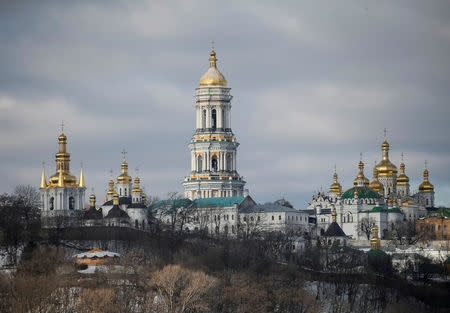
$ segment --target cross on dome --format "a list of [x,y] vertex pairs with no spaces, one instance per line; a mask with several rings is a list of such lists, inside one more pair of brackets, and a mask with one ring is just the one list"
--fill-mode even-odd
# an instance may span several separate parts
[[124,162],[125,161],[127,152],[124,148],[121,153],[122,153],[123,157]]
[[61,127],[61,131],[63,134],[64,130],[64,121],[62,120],[60,125]]

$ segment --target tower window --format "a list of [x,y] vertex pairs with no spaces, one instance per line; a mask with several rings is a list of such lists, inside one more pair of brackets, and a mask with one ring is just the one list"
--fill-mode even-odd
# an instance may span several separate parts
[[213,109],[212,112],[211,117],[212,115],[212,126],[213,130],[215,130],[217,126],[217,114],[216,109]]
[[202,115],[202,128],[205,129],[206,127],[206,110],[203,110]]
[[74,203],[75,201],[73,197],[70,197],[69,200],[69,210],[73,210],[74,208]]
[[230,171],[232,170],[232,157],[229,153],[227,156],[227,170]]
[[49,203],[49,209],[52,210],[54,209],[54,197],[51,197]]
[[200,154],[197,159],[197,171],[202,171],[202,157]]
[[217,159],[215,156],[212,160],[211,165],[213,171],[216,172],[218,168],[217,169],[218,165]]

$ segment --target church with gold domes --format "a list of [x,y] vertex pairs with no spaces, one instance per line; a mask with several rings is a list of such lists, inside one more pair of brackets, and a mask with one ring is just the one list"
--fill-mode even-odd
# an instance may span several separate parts
[[[43,167],[40,187],[41,207],[41,214],[43,225],[50,225],[54,217],[68,218],[75,216],[76,211],[84,210],[85,193],[86,187],[82,168],[78,182],[74,175],[70,173],[70,153],[67,152],[67,138],[63,131],[58,138],[59,150],[56,154],[56,173],[49,177],[47,182],[44,168]],[[62,218],[57,221],[63,223]]]
[[402,156],[402,161],[400,165],[400,173],[397,177],[398,172],[397,167],[389,160],[389,144],[385,138],[381,146],[382,154],[381,161],[375,164],[373,171],[373,180],[371,181],[364,175],[364,164],[361,158],[358,164],[358,172],[351,188],[343,192],[343,188],[338,181],[338,175],[335,170],[332,183],[327,194],[320,192],[314,196],[308,207],[309,212],[316,220],[316,230],[318,235],[322,235],[331,222],[333,209],[337,211],[337,221],[348,237],[355,239],[364,239],[364,235],[361,231],[361,225],[364,219],[377,226],[383,239],[394,222],[408,220],[415,220],[426,215],[428,210],[434,208],[434,187],[429,181],[429,173],[426,167],[423,173],[423,180],[416,193],[412,194],[410,190],[409,179],[405,172],[406,167]]

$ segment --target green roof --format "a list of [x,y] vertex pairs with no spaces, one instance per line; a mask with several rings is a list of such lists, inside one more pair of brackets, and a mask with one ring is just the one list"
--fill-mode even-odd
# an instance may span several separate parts
[[398,208],[391,208],[387,210],[389,211],[387,212],[392,213],[402,213],[402,211]]
[[173,199],[163,200],[159,201],[151,206],[152,211],[153,210],[166,206],[177,207],[175,208],[186,207],[193,205],[198,208],[226,207],[233,207],[235,204],[240,205],[244,201],[245,197],[216,197],[214,198],[206,198],[196,199],[192,201],[186,198],[178,199]]
[[440,217],[445,219],[450,218],[450,208],[446,208],[442,207],[437,210],[437,211],[429,213],[428,216],[431,217]]
[[378,199],[382,197],[374,190],[368,187],[364,186],[357,186],[349,189],[342,194],[341,199],[353,199],[355,190],[357,190],[358,194],[358,198],[362,198],[367,199],[365,198],[374,199],[374,198]]
[[157,202],[151,206],[151,208],[152,210],[157,209],[164,206],[183,207],[187,207],[191,205],[192,203],[192,201],[186,198],[181,198],[183,199],[172,199],[162,200]]
[[245,197],[216,197],[214,198],[207,198],[195,199],[194,202],[198,208],[223,207],[233,207],[235,203],[236,204],[239,205],[244,201]]
[[387,259],[388,257],[388,255],[383,251],[379,249],[375,250],[372,249],[367,252],[369,258],[376,259]]
[[359,212],[364,213],[381,213],[379,212],[386,213],[402,213],[400,209],[398,208],[391,208],[387,209],[383,207],[379,206],[376,206],[369,210],[363,210]]

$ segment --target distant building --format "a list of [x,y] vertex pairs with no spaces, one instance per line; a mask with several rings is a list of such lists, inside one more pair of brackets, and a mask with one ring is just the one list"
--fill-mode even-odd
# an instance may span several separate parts
[[337,210],[337,222],[348,237],[354,239],[364,239],[365,235],[361,230],[361,224],[365,218],[377,226],[380,231],[380,237],[384,238],[390,226],[398,221],[408,220],[413,221],[426,215],[427,209],[432,210],[434,205],[434,187],[429,181],[429,171],[425,168],[422,182],[417,193],[411,194],[409,180],[405,173],[405,167],[402,154],[402,162],[400,166],[400,173],[397,177],[398,169],[389,159],[389,144],[385,138],[382,144],[382,160],[373,169],[373,182],[364,176],[364,164],[361,159],[358,165],[359,171],[353,182],[353,186],[344,192],[339,182],[336,170],[333,176],[333,183],[330,187],[328,194],[321,192],[314,194],[308,209],[310,216],[316,223],[316,235],[324,235],[326,229],[331,224],[333,208]]
[[450,239],[450,208],[440,208],[428,214],[428,215],[419,219],[416,224],[416,228],[418,233],[421,238],[435,240],[445,240]]

